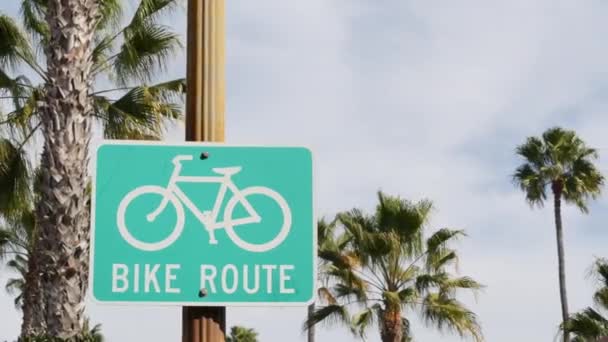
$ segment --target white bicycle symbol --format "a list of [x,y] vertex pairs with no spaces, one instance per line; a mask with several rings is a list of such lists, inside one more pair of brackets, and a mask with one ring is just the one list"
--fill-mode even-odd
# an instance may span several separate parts
[[[216,173],[222,176],[207,176],[200,177],[180,175],[182,161],[193,161],[193,155],[178,155],[172,161],[175,166],[167,187],[152,185],[141,186],[128,193],[120,202],[117,214],[117,225],[124,240],[134,247],[146,251],[156,251],[164,249],[174,243],[182,233],[185,223],[184,204],[203,225],[209,234],[209,244],[215,244],[219,243],[215,238],[215,230],[224,228],[229,238],[240,248],[252,252],[263,252],[273,249],[282,243],[289,233],[292,221],[290,208],[284,198],[278,193],[270,188],[258,186],[249,187],[242,190],[238,189],[231,179],[231,176],[241,171],[241,167],[217,168],[211,169]],[[131,234],[125,222],[126,212],[130,204],[139,196],[153,194],[162,196],[160,206],[146,216],[148,222],[153,222],[163,211],[169,202],[173,205],[176,211],[177,221],[170,235],[161,241],[152,243],[140,241]],[[246,198],[251,195],[264,195],[269,197],[277,203],[282,211],[283,223],[278,235],[268,242],[260,244],[252,244],[241,239],[234,230],[235,226],[254,223],[260,223],[262,219]],[[178,186],[178,182],[187,183],[220,183],[220,188],[212,211],[201,212]],[[217,222],[220,207],[228,189],[233,193],[233,197],[227,202],[224,212],[224,222]],[[239,202],[247,212],[247,217],[232,220],[233,211]]]

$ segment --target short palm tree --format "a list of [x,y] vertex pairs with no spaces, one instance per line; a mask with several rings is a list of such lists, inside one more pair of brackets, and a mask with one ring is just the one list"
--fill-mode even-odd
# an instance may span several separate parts
[[[106,139],[160,139],[165,123],[181,117],[180,101],[185,91],[185,80],[181,79],[150,85],[153,76],[164,70],[170,57],[181,48],[179,36],[157,21],[177,5],[178,0],[139,0],[136,11],[125,26],[121,26],[124,1],[116,0],[21,0],[21,22],[0,13],[0,106],[0,183],[0,215],[16,215],[26,203],[31,203],[31,170],[28,152],[38,150],[35,137],[41,137],[43,144],[41,159],[35,158],[34,164],[40,164],[40,200],[34,203],[39,240],[31,257],[44,273],[39,279],[46,302],[45,308],[35,308],[43,313],[49,334],[66,339],[81,333],[84,320],[84,298],[87,283],[89,227],[88,205],[88,148],[92,128],[99,127]],[[32,320],[28,313],[29,294],[27,280],[24,295],[24,336],[41,332],[43,322]]]
[[563,330],[573,335],[572,342],[598,341],[602,338],[608,338],[608,259],[597,259],[593,266],[592,275],[597,281],[599,287],[592,297],[596,307],[589,307],[581,311],[570,316],[565,325],[562,326]]
[[[524,144],[517,147],[516,152],[525,161],[516,169],[513,179],[517,186],[525,193],[529,205],[543,207],[549,190],[553,193],[554,211],[557,245],[559,282],[562,317],[562,324],[569,318],[567,297],[563,231],[561,212],[561,201],[577,206],[584,213],[588,212],[588,201],[598,196],[604,183],[604,178],[593,163],[597,156],[596,150],[590,148],[572,131],[557,127],[546,130],[541,138],[529,137]],[[567,331],[563,337],[564,342],[570,341]]]
[[239,326],[235,326],[231,328],[230,335],[226,338],[226,342],[258,342],[258,334],[255,330],[251,328],[247,328]]
[[[402,342],[411,340],[410,320],[417,311],[427,324],[438,329],[455,332],[461,336],[469,336],[478,341],[482,341],[481,328],[474,313],[469,310],[454,297],[461,290],[477,291],[483,286],[468,277],[455,277],[448,272],[448,267],[453,266],[458,259],[456,251],[449,247],[450,242],[465,234],[460,230],[440,229],[425,239],[432,205],[429,201],[411,202],[398,197],[388,196],[380,192],[378,196],[379,202],[373,215],[367,215],[357,209],[338,215],[339,230],[330,231],[323,244],[319,248],[319,257],[325,261],[322,270],[325,285],[319,289],[319,297],[326,305],[318,307],[306,323],[309,327],[321,322],[330,324],[343,323],[354,333],[363,337],[371,326],[377,324],[380,329],[380,336],[383,342]],[[354,308],[355,314],[350,313]]]

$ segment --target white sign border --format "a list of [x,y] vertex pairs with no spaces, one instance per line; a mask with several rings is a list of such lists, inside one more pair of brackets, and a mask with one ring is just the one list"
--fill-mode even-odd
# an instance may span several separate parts
[[[89,274],[87,295],[95,304],[107,306],[115,305],[120,306],[129,306],[148,307],[152,306],[163,307],[188,306],[211,307],[300,307],[309,306],[317,301],[317,284],[318,276],[317,247],[318,241],[316,211],[316,184],[314,155],[310,147],[299,145],[266,145],[244,144],[234,144],[214,142],[176,142],[141,140],[111,140],[103,139],[92,151],[93,155],[91,169],[92,190],[91,197],[89,265]],[[197,302],[141,301],[107,301],[96,298],[94,294],[94,263],[95,229],[97,160],[98,150],[102,147],[108,145],[144,145],[174,147],[194,146],[227,147],[286,148],[302,148],[307,149],[311,157],[312,179],[312,220],[313,226],[312,263],[313,267],[312,288],[311,298],[305,301],[291,302]]]

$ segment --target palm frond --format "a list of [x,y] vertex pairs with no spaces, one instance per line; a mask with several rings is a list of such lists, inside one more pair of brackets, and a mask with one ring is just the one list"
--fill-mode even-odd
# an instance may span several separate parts
[[595,292],[593,296],[594,303],[598,306],[604,309],[608,309],[608,287],[603,287]]
[[0,189],[4,189],[0,193],[0,215],[7,216],[13,216],[29,206],[31,202],[31,196],[29,180],[29,166],[24,152],[10,141],[6,139],[0,139]]
[[378,314],[382,307],[378,304],[368,307],[356,314],[351,318],[352,332],[360,336],[361,338],[365,338],[367,330],[376,323]]
[[442,228],[435,232],[432,236],[427,239],[426,243],[427,253],[436,253],[439,249],[445,248],[447,243],[457,239],[460,237],[467,236],[463,230],[453,230],[446,228]]
[[572,315],[565,324],[562,324],[562,329],[573,334],[582,341],[597,340],[601,337],[608,336],[608,320],[595,310],[591,308],[587,308],[581,312]]
[[413,303],[419,296],[419,292],[413,287],[402,288],[398,293],[398,297],[401,305],[409,305]]
[[436,294],[430,294],[425,298],[422,312],[423,318],[426,324],[435,326],[440,331],[449,331],[454,332],[463,337],[470,336],[476,341],[482,341],[482,335],[481,328],[478,322],[475,314],[467,309],[460,303],[454,299]]
[[516,169],[513,179],[514,183],[526,194],[526,199],[531,206],[542,207],[547,197],[546,192],[546,180],[542,177],[541,173],[537,172],[530,163],[525,163]]
[[114,40],[112,36],[106,35],[98,39],[92,53],[93,70],[98,71],[103,69],[104,65],[108,64],[110,56],[109,56],[112,51]]
[[415,283],[416,290],[420,293],[428,293],[432,289],[439,289],[443,283],[445,283],[449,278],[448,274],[444,272],[440,272],[432,274],[422,274],[417,277]]
[[398,288],[411,285],[419,274],[422,268],[415,264],[410,264],[407,268],[401,267],[399,259],[394,262],[398,264],[392,266],[391,269],[393,270],[391,276],[394,280]]
[[[5,71],[0,68],[0,96],[6,96],[11,97],[12,104],[14,109],[16,110],[23,106],[24,101],[28,96],[29,89],[31,85],[30,81],[24,76],[19,76],[14,78],[8,75]],[[6,120],[2,117],[0,117],[0,122],[4,122]]]
[[516,148],[516,154],[522,157],[527,161],[534,172],[539,172],[545,163],[545,148],[543,144],[542,140],[536,137],[529,137],[524,144],[521,145]]
[[570,172],[566,174],[564,182],[563,195],[566,202],[573,203],[584,213],[588,212],[587,203],[589,199],[595,199],[600,195],[604,182],[604,178],[592,161],[583,157],[577,157],[572,163]]
[[[41,105],[40,104],[43,99],[42,89],[38,88],[33,88],[21,87],[19,83],[15,83],[16,91],[22,96],[16,96],[12,94],[13,100],[13,111],[2,117],[2,124],[7,126],[11,136],[15,139],[20,139],[23,147],[36,131],[39,123],[39,117]],[[0,82],[2,82],[2,75],[0,75]]]
[[328,221],[322,218],[318,220],[317,225],[317,239],[320,246],[326,241],[333,240],[336,227],[336,220]]
[[258,342],[258,333],[254,329],[238,326],[233,326],[230,331],[230,335],[226,337],[226,342]]
[[95,325],[91,327],[91,324],[89,318],[84,319],[83,328],[83,336],[82,338],[87,341],[96,342],[101,342],[105,341],[105,339],[101,332],[101,329],[102,325],[100,324],[95,324]]
[[119,51],[113,62],[114,75],[120,85],[126,85],[132,80],[136,80],[144,82],[149,82],[154,75],[165,70],[169,60],[182,46],[179,36],[167,27],[154,23],[145,23],[138,27],[124,32],[125,38]]
[[183,94],[183,79],[151,86],[141,86],[133,88],[119,99],[113,102],[104,96],[93,96],[96,116],[102,121],[104,128],[104,137],[111,139],[146,139],[159,140],[162,136],[163,128],[167,121],[178,119],[182,117],[182,109],[180,104],[168,102],[165,100],[176,99]]
[[0,14],[0,68],[16,68],[20,63],[33,60],[33,56],[29,42],[24,33],[15,21],[9,16]]
[[407,255],[413,255],[420,252],[422,245],[422,231],[424,226],[427,222],[432,208],[432,202],[425,200],[420,201],[416,203],[394,196],[389,196],[379,191],[378,196],[379,203],[376,209],[376,217],[379,229],[384,232],[393,232],[398,235],[402,248]]
[[606,287],[608,287],[608,259],[603,258],[599,258],[594,261],[591,275],[595,276],[595,278],[601,286]]
[[[333,305],[337,304],[337,300],[329,288],[325,287],[319,287],[317,291],[318,298],[320,299],[321,303],[326,303],[332,305]],[[0,247],[1,245],[1,241],[3,240],[0,240]]]
[[351,284],[337,283],[332,289],[335,294],[336,299],[344,299],[350,301],[361,303],[366,301],[367,297],[366,288],[361,286],[355,283]]
[[13,241],[16,239],[15,232],[10,228],[0,226],[0,261],[7,257],[8,253],[12,251],[14,247]]
[[8,268],[16,272],[22,276],[24,277],[27,273],[28,265],[27,258],[22,255],[16,255],[13,259],[9,260],[6,265],[7,267]]
[[304,329],[306,330],[315,325],[322,322],[329,325],[341,324],[350,327],[351,322],[350,315],[345,305],[329,305],[317,308],[308,318],[304,324]]
[[470,290],[475,294],[484,288],[484,285],[481,284],[473,279],[469,277],[464,276],[464,277],[449,278],[440,285],[440,293],[444,295],[451,296],[455,296],[457,290]]
[[12,278],[7,281],[7,282],[5,286],[7,293],[13,295],[13,294],[22,292],[24,288],[25,284],[25,280],[22,278]]
[[22,213],[11,216],[4,216],[2,220],[6,223],[6,227],[0,227],[0,260],[1,260],[10,255],[21,255],[26,257],[33,251],[36,240],[36,236],[35,219],[33,211],[24,209]]
[[326,276],[329,280],[337,282],[332,288],[332,290],[336,290],[336,286],[345,288],[350,290],[343,290],[351,294],[363,292],[368,290],[368,284],[363,278],[358,276],[352,269],[338,267],[331,265],[325,270]]
[[47,46],[50,35],[50,31],[45,19],[47,7],[46,0],[21,0],[21,15],[24,27],[28,33],[29,32],[37,46],[41,49],[42,47]]
[[98,22],[97,27],[97,31],[104,31],[110,29],[119,25],[123,10],[121,0],[99,0],[99,4],[101,17]]
[[351,211],[338,214],[337,218],[349,236],[354,247],[353,250],[357,255],[359,262],[364,266],[369,265],[373,260],[389,253],[391,245],[389,241],[382,236],[379,236],[375,218],[364,214],[359,209],[352,209]]
[[25,280],[22,278],[10,278],[5,285],[5,291],[10,295],[14,295],[15,297],[13,303],[16,310],[21,310],[23,306],[23,292],[25,288]]
[[457,270],[458,266],[458,256],[455,250],[447,249],[443,249],[445,250],[428,255],[426,261],[426,265],[427,271],[435,272],[442,271],[446,266],[450,265],[454,265]]
[[178,0],[141,0],[137,9],[130,23],[127,27],[131,29],[132,28],[143,25],[143,24],[155,21],[160,16],[175,9],[178,4]]

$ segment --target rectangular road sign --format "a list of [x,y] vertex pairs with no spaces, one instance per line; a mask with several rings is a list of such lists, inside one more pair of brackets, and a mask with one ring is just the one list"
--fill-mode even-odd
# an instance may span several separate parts
[[100,302],[190,305],[300,305],[312,302],[315,283],[316,231],[313,213],[313,185],[312,156],[308,149],[297,147],[257,147],[199,143],[168,144],[162,143],[117,141],[104,143],[96,151],[92,206],[91,283],[93,297]]

